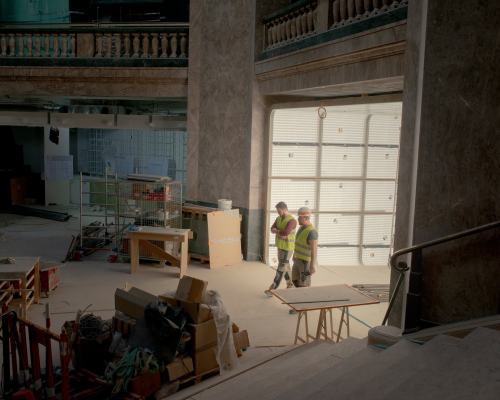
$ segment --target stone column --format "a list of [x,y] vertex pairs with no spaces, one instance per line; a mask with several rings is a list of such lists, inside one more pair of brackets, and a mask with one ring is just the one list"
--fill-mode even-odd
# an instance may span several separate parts
[[[218,199],[225,198],[232,200],[234,206],[240,208],[244,221],[242,225],[244,257],[248,258],[248,216],[253,213],[249,208],[252,141],[252,82],[254,78],[253,65],[255,30],[255,5],[253,1],[237,0],[192,0],[190,4],[191,10],[189,44],[190,51],[188,93],[188,198],[205,201],[216,204]],[[205,40],[208,34],[210,40]]]
[[[421,2],[410,2],[408,25],[407,52],[396,224],[396,249],[427,241],[500,219],[500,138],[497,131],[500,121],[496,99],[500,90],[497,70],[500,63],[500,54],[493,50],[499,47],[497,29],[500,2],[461,2],[459,8],[453,0],[425,0]],[[500,230],[490,232],[436,247],[423,253],[423,283],[421,307],[422,318],[440,323],[464,320],[498,313],[500,305]],[[395,315],[390,322],[397,325],[398,319]]]

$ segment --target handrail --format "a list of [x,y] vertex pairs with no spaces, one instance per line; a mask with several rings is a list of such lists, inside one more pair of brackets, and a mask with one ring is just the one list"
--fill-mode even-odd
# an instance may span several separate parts
[[406,273],[410,268],[404,261],[396,265],[396,261],[402,254],[407,254],[440,244],[476,234],[482,232],[499,227],[500,227],[500,220],[494,222],[482,225],[453,234],[447,235],[440,238],[421,243],[416,245],[401,249],[393,253],[390,258],[390,266],[400,273],[396,286],[392,295],[391,296],[387,310],[383,320],[382,325],[385,325],[392,309],[396,297],[398,293],[404,277]]
[[397,269],[394,263],[396,259],[400,256],[404,254],[411,253],[417,250],[436,245],[446,242],[461,238],[467,236],[482,232],[493,228],[500,227],[500,220],[490,223],[466,230],[453,234],[445,236],[416,245],[396,251],[390,258],[390,263],[391,267]]

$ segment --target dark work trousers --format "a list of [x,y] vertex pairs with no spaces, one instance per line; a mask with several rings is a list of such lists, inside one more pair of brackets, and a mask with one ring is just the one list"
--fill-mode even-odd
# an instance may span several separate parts
[[271,289],[277,289],[279,286],[284,275],[288,287],[294,286],[291,279],[291,274],[290,261],[293,251],[289,251],[280,249],[278,249],[278,266],[274,280]]

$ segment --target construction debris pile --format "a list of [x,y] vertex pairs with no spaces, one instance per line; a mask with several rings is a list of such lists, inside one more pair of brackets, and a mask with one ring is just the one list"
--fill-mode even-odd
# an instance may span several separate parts
[[[79,369],[88,370],[110,382],[112,395],[128,393],[145,399],[159,392],[164,396],[188,385],[200,382],[204,378],[234,368],[237,363],[237,359],[249,345],[248,334],[231,322],[219,294],[215,291],[207,290],[207,282],[190,277],[184,276],[180,281],[175,293],[168,293],[156,296],[134,287],[127,290],[115,289],[115,315],[111,321],[104,321],[91,314],[82,315],[77,322],[78,334],[74,344],[74,364]],[[67,327],[76,325],[71,322]]]

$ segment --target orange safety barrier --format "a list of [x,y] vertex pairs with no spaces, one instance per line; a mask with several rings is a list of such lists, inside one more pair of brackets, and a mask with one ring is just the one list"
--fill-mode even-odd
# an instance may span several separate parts
[[[50,331],[50,317],[46,319],[47,328],[40,327],[32,322],[17,317],[16,312],[4,312],[2,318],[2,326],[4,342],[4,391],[13,391],[22,388],[30,388],[36,399],[46,398],[50,400],[56,399],[54,373],[52,355],[52,340],[59,345],[60,353],[61,375],[61,388],[60,399],[69,400],[70,396],[69,375],[69,367],[71,356],[69,340],[64,331],[59,335]],[[46,362],[46,372],[44,386],[42,382],[39,345],[45,346]],[[27,361],[31,359],[31,366]],[[45,388],[45,395],[41,392]],[[4,339],[8,340],[7,346]]]

